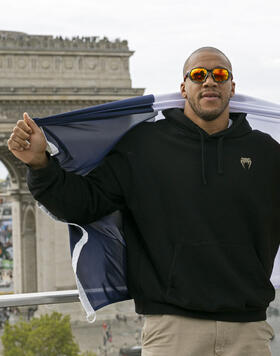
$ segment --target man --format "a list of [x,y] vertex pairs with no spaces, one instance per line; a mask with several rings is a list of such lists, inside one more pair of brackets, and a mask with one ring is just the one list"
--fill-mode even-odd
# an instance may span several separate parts
[[123,227],[127,245],[128,285],[130,295],[134,298],[137,312],[146,315],[142,343],[144,356],[212,356],[216,355],[233,356],[270,356],[269,343],[274,331],[266,321],[266,309],[275,296],[275,291],[269,280],[280,239],[280,195],[278,184],[280,177],[280,146],[268,135],[251,129],[244,114],[229,114],[229,101],[235,91],[230,60],[220,51],[211,47],[197,49],[186,61],[181,92],[186,101],[184,110],[170,109],[164,112],[166,119],[153,123],[143,123],[130,130],[104,159],[101,165],[84,177],[63,171],[52,157],[47,157],[45,139],[40,130],[27,114],[17,124],[8,142],[9,149],[20,159],[29,165],[28,182],[32,195],[57,217],[80,224],[92,222],[116,210],[122,210],[124,219]]

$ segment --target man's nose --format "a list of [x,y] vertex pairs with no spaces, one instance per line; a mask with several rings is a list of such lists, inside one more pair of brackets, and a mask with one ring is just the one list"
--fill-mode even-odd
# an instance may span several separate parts
[[217,86],[217,82],[215,82],[211,74],[212,73],[209,73],[204,83],[203,82],[203,86]]

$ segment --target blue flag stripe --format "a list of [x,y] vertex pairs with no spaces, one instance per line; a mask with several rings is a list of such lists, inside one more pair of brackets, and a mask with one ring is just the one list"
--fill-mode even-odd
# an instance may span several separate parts
[[154,95],[146,95],[148,96],[137,97],[99,105],[86,108],[69,112],[46,117],[44,118],[34,118],[34,120],[38,126],[51,125],[67,125],[74,122],[79,122],[83,121],[103,119],[107,119],[120,116],[152,112],[154,111],[152,105],[154,102]]

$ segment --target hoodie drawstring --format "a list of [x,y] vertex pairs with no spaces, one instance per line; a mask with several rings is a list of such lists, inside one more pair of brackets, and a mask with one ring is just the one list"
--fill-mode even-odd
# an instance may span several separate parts
[[202,176],[203,184],[206,185],[207,183],[206,175],[205,164],[205,154],[206,156],[205,147],[205,141],[204,136],[202,132],[200,132],[201,144],[201,158],[202,172]]
[[224,173],[223,168],[223,136],[221,136],[218,141],[217,146],[217,152],[218,168],[218,174],[221,175]]
[[[202,180],[204,185],[207,185],[206,168],[205,166],[206,162],[206,149],[205,138],[202,132],[200,131],[201,151],[201,162],[202,176]],[[223,175],[224,174],[223,161],[223,141],[224,137],[222,136],[218,139],[217,146],[217,171],[219,175]]]

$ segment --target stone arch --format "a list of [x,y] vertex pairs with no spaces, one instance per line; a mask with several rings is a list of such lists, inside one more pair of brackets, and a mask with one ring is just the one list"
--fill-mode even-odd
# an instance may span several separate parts
[[19,161],[7,148],[6,142],[11,132],[1,132],[2,142],[0,139],[0,159],[6,167],[8,171],[10,179],[8,187],[5,196],[5,200],[11,203],[12,207],[12,232],[13,254],[13,278],[14,292],[17,293],[37,291],[37,277],[36,254],[35,220],[34,211],[34,202],[27,188],[26,179],[26,165]]
[[22,292],[37,292],[37,262],[36,239],[36,226],[35,221],[34,206],[26,206],[23,216],[22,241]]
[[15,168],[8,159],[5,158],[7,157],[2,157],[0,154],[0,159],[6,167],[8,171],[9,175],[11,179],[11,183],[15,186],[13,187],[17,189],[19,188],[19,178],[18,173]]
[[4,136],[5,134],[4,142],[1,142],[0,147],[0,159],[6,167],[8,171],[10,178],[10,191],[16,191],[27,186],[25,185],[26,179],[26,166],[15,157],[8,149],[5,143],[10,133],[5,131]]

